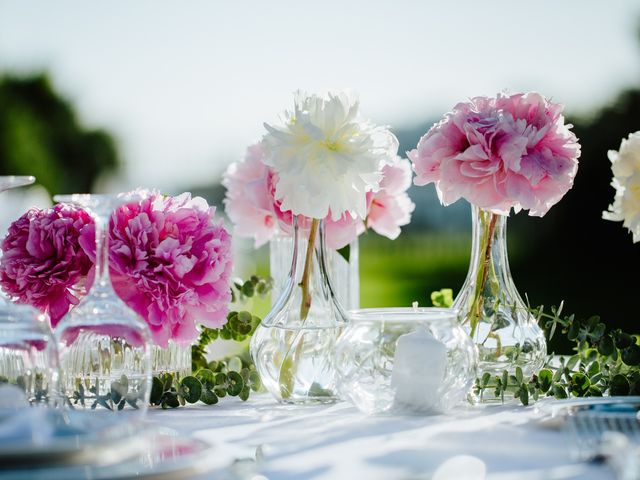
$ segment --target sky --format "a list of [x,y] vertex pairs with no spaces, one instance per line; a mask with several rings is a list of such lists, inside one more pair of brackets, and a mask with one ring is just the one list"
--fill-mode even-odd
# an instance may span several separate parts
[[566,111],[583,114],[611,100],[620,89],[638,84],[640,73],[640,43],[636,40],[640,17],[638,0],[553,0],[381,1],[325,0],[321,2],[285,1],[111,1],[107,2],[0,0],[0,72],[49,72],[57,89],[72,101],[85,125],[108,129],[118,141],[124,166],[118,177],[102,183],[104,188],[155,187],[167,192],[216,183],[226,164],[242,156],[246,146],[258,140],[264,131],[262,123],[275,121],[279,113],[292,105],[292,92],[300,88],[312,92],[349,87],[359,92],[362,114],[379,123],[402,129],[439,117],[457,102],[473,96],[499,92],[536,90],[566,105]]

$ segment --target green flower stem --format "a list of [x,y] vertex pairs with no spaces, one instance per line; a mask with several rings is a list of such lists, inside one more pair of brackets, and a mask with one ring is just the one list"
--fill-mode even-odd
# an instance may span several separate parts
[[307,248],[303,273],[300,285],[302,292],[302,300],[300,312],[300,317],[301,321],[305,321],[310,310],[312,301],[309,281],[312,268],[312,262],[315,244],[319,223],[319,219],[313,219],[311,224]]
[[[303,331],[298,329],[289,345],[281,365],[279,375],[279,380],[280,392],[283,399],[289,398],[293,392],[295,381],[295,376],[297,365],[297,359],[300,355],[304,344]],[[305,322],[308,316],[311,306],[312,300],[310,285],[310,278],[313,266],[313,257],[319,224],[319,219],[313,219],[311,224],[303,272],[301,281],[299,285],[302,291],[302,297],[300,311],[300,317],[301,323]]]
[[483,303],[484,303],[483,292],[485,288],[489,272],[492,265],[492,250],[493,238],[498,218],[498,215],[488,212],[480,211],[479,213],[483,231],[481,239],[481,250],[483,257],[479,266],[477,275],[473,301],[471,307],[469,320],[471,329],[470,336],[474,337],[477,326],[482,317]]

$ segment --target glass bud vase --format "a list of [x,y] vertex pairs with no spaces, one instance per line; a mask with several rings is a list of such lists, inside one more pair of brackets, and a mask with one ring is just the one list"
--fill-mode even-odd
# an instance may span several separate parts
[[514,375],[517,366],[521,368],[524,376],[530,376],[542,367],[546,356],[546,342],[542,331],[535,319],[529,312],[517,290],[510,271],[508,260],[506,231],[507,217],[482,210],[472,206],[473,227],[472,251],[470,265],[466,280],[454,303],[454,307],[460,311],[464,327],[477,345],[479,357],[478,375],[482,376],[486,371],[492,375],[501,375],[504,370]]
[[[345,250],[349,253],[344,256],[337,251],[329,248],[326,249],[327,261],[327,267],[334,291],[342,306],[348,310],[359,309],[360,305],[359,251],[359,245],[357,237]],[[290,270],[293,248],[293,236],[280,234],[270,241],[269,245],[270,263],[270,275],[273,280],[273,287],[271,295],[273,307],[286,284]],[[306,244],[300,243],[298,247],[302,250],[299,255],[304,256],[306,251]]]
[[279,402],[296,404],[319,403],[330,403],[337,400],[337,377],[334,364],[334,353],[336,341],[347,321],[346,315],[334,292],[327,267],[327,255],[324,239],[324,225],[322,221],[314,220],[307,239],[299,239],[298,222],[294,220],[291,263],[289,275],[276,302],[252,337],[250,348],[252,357],[265,387]]

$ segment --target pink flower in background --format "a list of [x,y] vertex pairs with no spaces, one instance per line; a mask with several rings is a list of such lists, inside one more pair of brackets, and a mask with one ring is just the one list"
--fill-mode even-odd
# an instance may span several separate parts
[[326,246],[331,249],[338,250],[349,244],[366,231],[364,223],[361,219],[355,219],[345,212],[339,220],[332,220],[330,214],[325,219],[325,238]]
[[378,192],[368,194],[369,198],[369,204],[367,220],[367,225],[379,234],[395,240],[401,233],[400,227],[410,223],[412,213],[415,208],[415,204],[410,199],[406,191],[410,186],[412,177],[410,161],[396,157],[392,163],[383,167],[383,178]]
[[[290,235],[292,231],[293,217],[291,211],[282,211],[281,206],[282,202],[275,199],[275,186],[277,182],[277,175],[273,170],[262,163],[266,154],[266,147],[262,142],[250,147],[244,159],[231,165],[225,174],[223,182],[227,189],[224,208],[235,226],[235,234],[254,238],[256,248],[280,234]],[[409,162],[396,157],[389,165],[385,165],[381,172],[383,176],[378,193],[368,192],[367,197],[368,217],[367,224],[378,233],[394,239],[400,234],[400,226],[408,224],[414,207],[406,192],[411,182],[411,171]],[[338,220],[333,220],[330,211],[325,219],[326,242],[330,249],[340,249],[354,240],[366,230],[365,223],[362,219],[352,217],[349,213],[344,213]],[[311,222],[309,218],[298,215],[298,226],[304,233],[309,227]]]
[[265,150],[262,144],[258,143],[248,148],[245,158],[241,161],[232,163],[224,174],[223,183],[227,190],[225,201],[225,211],[235,226],[235,233],[241,236],[254,238],[256,249],[267,242],[279,232],[279,209],[275,208],[273,193],[274,189],[273,174],[269,168],[263,162]]
[[92,262],[80,246],[79,237],[92,225],[90,216],[79,208],[58,204],[52,208],[41,210],[33,208],[11,224],[2,245],[3,256],[0,262],[0,283],[4,291],[10,296],[16,298],[19,302],[29,304],[48,314],[52,325],[55,326],[72,305],[76,305],[84,291],[84,281],[88,272],[92,267]]
[[[204,199],[186,194],[175,197],[167,197],[154,193],[143,201],[122,206],[112,215],[110,229],[110,272],[114,289],[127,304],[146,320],[156,344],[166,346],[169,339],[179,342],[189,342],[198,336],[197,323],[216,329],[225,323],[231,298],[230,281],[232,266],[231,237],[219,221],[214,218],[215,208],[209,206]],[[91,229],[83,232],[82,244],[94,259],[95,253],[95,230]]]
[[509,95],[499,95],[495,98],[479,97],[457,105],[421,139],[416,149],[408,153],[416,173],[415,183],[419,186],[434,182],[442,204],[448,205],[462,198],[483,209],[499,214],[508,215],[511,209],[528,209],[530,215],[542,216],[565,195],[572,185],[577,170],[580,148],[575,136],[564,122],[561,105],[553,103],[536,93]]

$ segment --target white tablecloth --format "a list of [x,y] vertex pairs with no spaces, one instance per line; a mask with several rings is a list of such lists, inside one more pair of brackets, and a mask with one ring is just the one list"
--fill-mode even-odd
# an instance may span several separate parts
[[538,422],[540,414],[535,407],[509,406],[487,406],[462,408],[446,416],[420,417],[367,417],[346,403],[324,406],[297,407],[280,405],[266,395],[255,395],[246,402],[227,397],[215,406],[189,406],[169,411],[153,410],[148,413],[151,423],[167,426],[202,439],[226,442],[240,454],[252,456],[258,450],[262,459],[257,465],[259,473],[270,480],[323,479],[455,479],[602,479],[615,478],[607,466],[575,462],[571,454],[571,437],[564,432],[540,426]]

